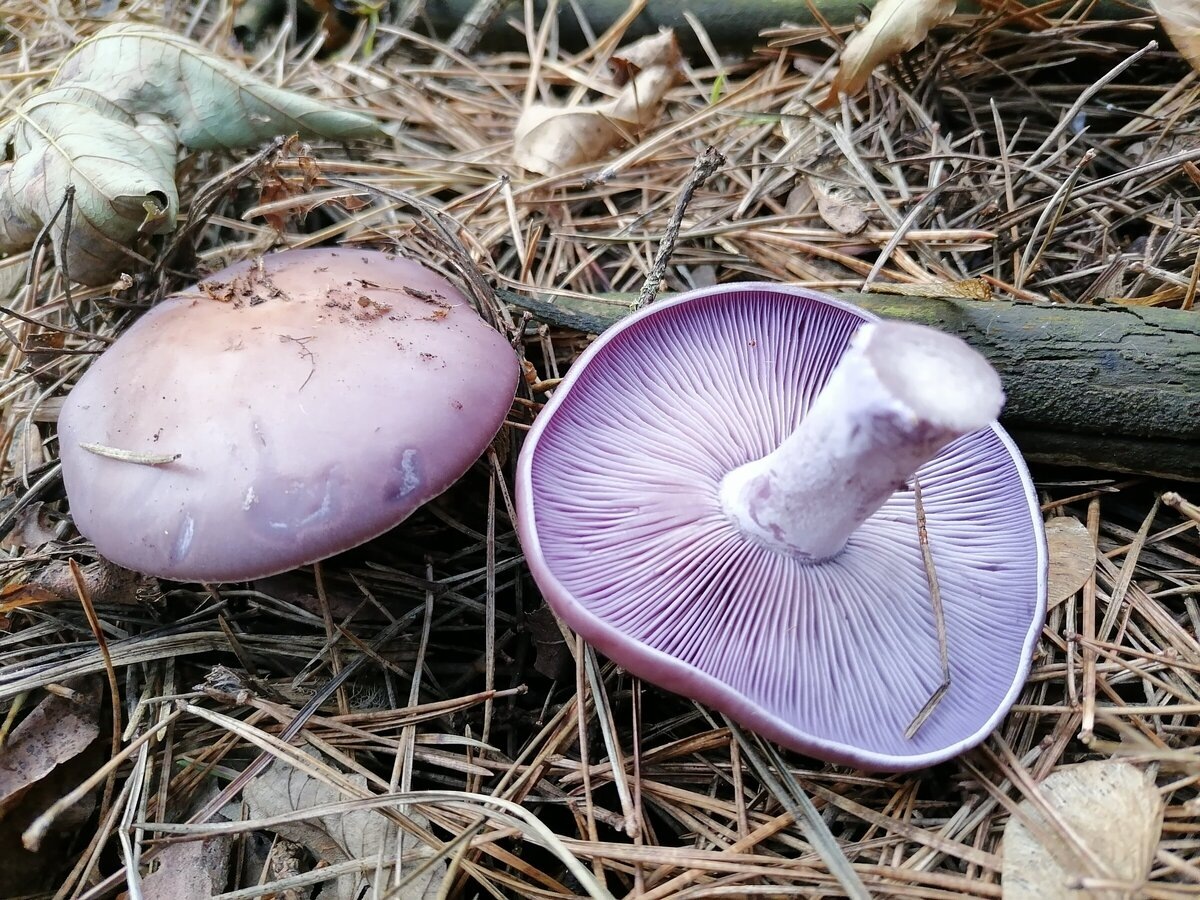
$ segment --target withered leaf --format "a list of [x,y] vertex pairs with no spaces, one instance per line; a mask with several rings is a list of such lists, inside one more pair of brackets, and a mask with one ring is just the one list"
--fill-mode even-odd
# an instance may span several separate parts
[[1075,518],[1059,516],[1047,521],[1045,527],[1048,549],[1048,605],[1052,608],[1063,602],[1082,588],[1096,566],[1096,550],[1086,526]]
[[955,13],[956,0],[882,0],[874,8],[866,26],[848,40],[828,96],[822,105],[831,105],[840,94],[854,95],[865,85],[872,71],[880,64],[913,48],[923,41],[932,28]]
[[[1141,895],[1139,887],[1148,874],[1161,833],[1164,805],[1151,777],[1138,768],[1120,760],[1086,762],[1061,768],[1048,776],[1038,787],[1059,824],[1047,818],[1034,803],[1025,799],[1005,827],[1002,843],[1002,883],[1004,900],[1112,900]],[[1070,886],[1081,876],[1127,883],[1131,889],[1074,889]],[[1079,847],[1062,826],[1079,839]],[[1026,819],[1036,827],[1029,829]]]
[[514,161],[531,172],[551,175],[600,158],[612,147],[650,126],[658,117],[665,95],[679,81],[681,56],[674,32],[665,30],[656,35],[641,39],[618,53],[616,58],[625,62],[616,71],[628,79],[614,98],[604,102],[563,107],[534,104],[524,110],[514,130]]
[[0,164],[0,253],[11,253],[30,248],[42,226],[61,208],[69,184],[76,190],[66,260],[60,252],[67,218],[60,214],[51,230],[55,249],[73,280],[88,284],[105,284],[140,261],[131,246],[139,235],[173,230],[178,210],[175,168],[179,145],[194,149],[228,149],[250,146],[280,134],[298,132],[310,136],[345,139],[378,135],[375,120],[271,85],[195,43],[159,27],[133,23],[110,24],[74,49],[63,61],[47,89],[25,101],[0,127],[0,142],[13,162]]
[[99,688],[90,684],[80,691],[80,701],[74,701],[55,695],[47,695],[28,716],[17,725],[0,751],[0,817],[32,786],[51,773],[55,768],[83,752],[98,736]]
[[[389,863],[394,861],[398,838],[396,827],[377,810],[363,809],[340,814],[299,820],[274,828],[279,837],[303,844],[320,862],[335,863],[355,859],[373,859],[382,854],[381,874],[389,886],[393,875]],[[277,764],[255,778],[244,789],[243,796],[252,818],[272,817],[350,799],[331,786],[289,766]],[[345,900],[372,895],[371,886],[375,869],[361,876],[344,875],[322,892],[317,900]],[[400,900],[431,900],[436,897],[445,875],[445,864],[439,862],[399,893],[388,895]],[[417,850],[423,847],[415,838],[405,837],[405,850]],[[360,774],[348,778],[361,788],[366,789],[366,778]],[[407,811],[406,816],[425,825],[429,824],[415,812]],[[421,863],[405,864],[401,879]]]
[[864,231],[870,222],[864,207],[858,201],[854,191],[822,178],[810,177],[809,182],[821,218],[833,229],[844,236],[855,236]]
[[224,891],[231,859],[232,837],[227,835],[217,835],[202,840],[166,845],[157,856],[157,869],[142,879],[142,900],[207,900]]
[[1158,16],[1163,29],[1184,58],[1198,71],[1200,71],[1200,5],[1194,0],[1151,0],[1151,6]]

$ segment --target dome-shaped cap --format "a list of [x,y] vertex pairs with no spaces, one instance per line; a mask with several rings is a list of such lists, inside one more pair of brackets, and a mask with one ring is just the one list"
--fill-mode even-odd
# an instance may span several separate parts
[[86,372],[65,401],[59,422],[63,476],[75,523],[105,557],[131,569],[176,580],[242,580],[280,572],[345,550],[388,530],[452,484],[484,451],[509,410],[518,376],[517,357],[505,338],[482,321],[465,297],[445,279],[415,262],[363,249],[317,249],[283,252],[230,267],[154,307],[117,340]]
[[878,769],[909,769],[946,759],[981,741],[1013,702],[1025,678],[1044,615],[1046,555],[1038,505],[1028,474],[1010,439],[993,423],[956,439],[918,470],[928,533],[943,604],[952,685],[910,739],[905,733],[942,682],[938,633],[919,541],[913,491],[902,486],[851,533],[842,550],[821,562],[782,553],[747,535],[721,504],[722,483],[730,473],[775,451],[803,422],[858,329],[875,317],[829,297],[791,287],[749,283],[700,291],[651,306],[603,334],[574,365],[528,434],[518,466],[517,492],[520,533],[532,573],[549,603],[572,628],[629,671],[665,688],[712,705],[769,738],[822,759]]

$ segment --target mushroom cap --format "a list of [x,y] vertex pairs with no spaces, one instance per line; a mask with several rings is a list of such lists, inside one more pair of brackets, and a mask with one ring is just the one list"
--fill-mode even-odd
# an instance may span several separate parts
[[[66,399],[58,422],[64,483],[76,526],[110,560],[137,571],[177,580],[222,581],[264,577],[347,550],[393,527],[457,480],[489,445],[510,408],[519,372],[516,353],[447,280],[411,260],[359,249],[289,250],[229,267],[151,309],[94,362]],[[167,464],[148,465],[89,452],[85,443],[141,455],[180,456]]]
[[913,492],[899,491],[853,533],[841,554],[818,564],[780,555],[743,536],[720,506],[718,490],[725,473],[771,452],[792,433],[842,355],[854,330],[876,317],[817,292],[771,284],[739,284],[698,291],[647,308],[605,333],[580,357],[536,420],[520,455],[516,490],[520,534],[532,574],[549,603],[569,625],[615,662],[650,682],[713,706],[768,738],[817,758],[879,770],[913,769],[947,759],[980,742],[997,725],[1024,683],[1045,612],[1046,552],[1039,508],[1029,475],[1011,439],[995,424],[955,440],[917,472],[941,597],[951,670],[951,687],[910,740],[904,733],[942,682],[938,638],[918,536]]

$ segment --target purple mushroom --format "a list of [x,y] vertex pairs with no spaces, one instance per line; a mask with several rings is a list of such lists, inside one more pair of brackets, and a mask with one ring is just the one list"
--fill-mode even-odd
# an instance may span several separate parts
[[391,528],[456,481],[489,445],[510,408],[519,372],[516,354],[503,336],[486,324],[450,282],[415,262],[363,249],[286,251],[227,268],[151,309],[95,362],[69,394],[58,421],[64,481],[76,525],[109,560],[138,571],[176,580],[243,580],[273,574],[351,548]]
[[[570,626],[626,669],[660,686],[709,704],[774,741],[822,759],[874,769],[906,770],[942,761],[978,743],[998,724],[1025,680],[1045,612],[1046,553],[1039,509],[1027,471],[1012,442],[994,421],[1003,400],[999,379],[982,357],[958,339],[921,326],[881,322],[861,310],[814,292],[769,284],[740,284],[694,292],[647,308],[601,336],[570,370],[527,437],[519,462],[517,489],[520,532],[531,571],[549,603]],[[913,475],[919,479],[928,538],[944,611],[939,631],[918,532]],[[943,683],[941,647],[949,652],[950,686],[935,704],[929,703]]]

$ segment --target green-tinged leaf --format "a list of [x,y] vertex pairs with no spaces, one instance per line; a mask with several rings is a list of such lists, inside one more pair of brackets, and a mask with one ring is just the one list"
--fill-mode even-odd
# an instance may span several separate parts
[[[244,69],[171,32],[149,25],[131,23],[111,25],[77,47],[64,61],[54,81],[96,84],[107,99],[126,110],[154,112],[175,123],[181,144],[192,149],[228,149],[251,146],[280,134],[298,132],[304,136],[343,139],[379,137],[381,131],[373,118],[267,84]],[[105,73],[101,82],[95,73]]]
[[[105,115],[79,101],[76,91],[47,91],[19,110],[13,143],[15,160],[8,175],[9,192],[0,194],[0,208],[6,208],[30,228],[16,231],[14,243],[0,233],[0,251],[23,250],[31,244],[39,228],[58,211],[69,185],[76,187],[67,249],[67,269],[72,280],[93,284],[111,280],[119,270],[132,268],[137,258],[128,249],[147,215],[143,204],[153,200],[165,212],[151,230],[165,230],[172,224],[179,205],[174,179],[176,147],[162,145],[168,132],[156,127],[141,129],[129,116]],[[50,231],[57,251],[61,253],[67,215],[57,217]]]
[[[48,88],[25,102],[0,128],[0,146],[7,148],[14,162],[0,165],[0,254],[29,249],[44,226],[52,221],[51,234],[57,256],[73,281],[100,285],[137,266],[141,259],[132,248],[139,236],[173,230],[179,209],[174,169],[180,144],[193,149],[229,149],[252,146],[284,133],[343,140],[380,135],[373,118],[269,85],[247,71],[166,30],[142,24],[114,24],[82,43],[65,59]],[[70,185],[75,189],[68,244],[62,247],[68,219],[58,213]]]

